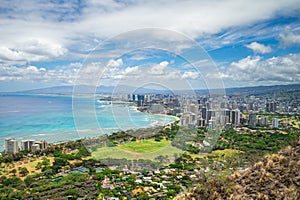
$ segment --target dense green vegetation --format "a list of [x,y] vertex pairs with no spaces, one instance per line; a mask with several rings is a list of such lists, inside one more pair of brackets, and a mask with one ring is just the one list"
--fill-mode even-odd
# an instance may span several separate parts
[[242,134],[238,133],[233,129],[223,132],[220,139],[215,146],[214,149],[215,150],[233,149],[240,150],[248,154],[255,154],[264,155],[268,153],[274,153],[285,146],[298,138],[300,134],[296,131],[289,130],[287,134],[283,134],[279,131],[271,132],[260,132],[262,131],[247,132]]

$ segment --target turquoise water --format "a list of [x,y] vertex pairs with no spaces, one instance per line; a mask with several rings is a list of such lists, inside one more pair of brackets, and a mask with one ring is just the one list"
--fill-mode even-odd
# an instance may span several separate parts
[[130,104],[109,104],[109,102],[99,102],[97,99],[84,97],[76,99],[75,104],[72,100],[72,97],[66,96],[50,96],[28,95],[0,95],[0,150],[4,150],[4,142],[5,138],[13,137],[19,140],[26,139],[32,139],[37,140],[44,139],[49,142],[53,143],[82,138],[88,138],[111,133],[115,131],[142,128],[160,125],[164,125],[174,121],[176,119],[171,116],[155,115],[139,112]]

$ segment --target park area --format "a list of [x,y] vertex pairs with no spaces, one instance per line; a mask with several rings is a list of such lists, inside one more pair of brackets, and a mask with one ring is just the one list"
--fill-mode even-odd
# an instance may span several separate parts
[[141,139],[143,140],[139,140],[122,144],[118,144],[117,146],[111,147],[102,147],[97,149],[96,151],[92,152],[92,157],[93,157],[97,159],[101,159],[110,158],[121,159],[125,158],[129,160],[138,159],[145,159],[154,160],[156,157],[161,156],[168,156],[173,157],[175,153],[176,154],[181,154],[185,151],[183,151],[171,145],[171,141],[164,139],[160,141],[155,141],[155,139]]

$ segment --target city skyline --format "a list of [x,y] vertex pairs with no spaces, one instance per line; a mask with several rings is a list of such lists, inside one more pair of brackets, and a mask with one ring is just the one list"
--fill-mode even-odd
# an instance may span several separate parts
[[[242,2],[233,0],[221,2],[212,1],[181,1],[174,3],[167,1],[148,2],[144,1],[131,1],[79,2],[75,1],[55,3],[44,1],[30,1],[23,3],[16,1],[4,1],[1,6],[0,23],[1,30],[0,63],[0,92],[9,92],[64,85],[72,85],[92,83],[104,85],[117,85],[121,83],[133,86],[141,86],[143,82],[148,83],[157,83],[161,86],[167,86],[177,84],[179,79],[183,84],[182,89],[186,89],[191,85],[197,89],[214,88],[208,84],[207,78],[222,80],[224,88],[266,85],[295,84],[300,83],[300,52],[299,11],[300,7],[298,1],[266,1]],[[136,29],[144,41],[152,41],[154,37],[171,45],[174,52],[158,49],[126,49],[125,54],[114,46],[115,38],[121,38],[123,42],[131,41],[136,35]],[[197,55],[192,63],[184,59],[181,55],[188,51],[190,55],[196,52],[188,41],[195,41],[203,51],[203,55]],[[153,36],[151,28],[172,33],[169,37]],[[84,75],[96,74],[102,72],[101,76],[90,76],[88,80],[76,81],[79,72]],[[100,52],[93,51],[107,40],[111,41],[110,45],[102,47]],[[191,64],[195,64],[207,67],[195,70]],[[190,39],[182,42],[181,37]],[[92,56],[97,56],[96,62]]]

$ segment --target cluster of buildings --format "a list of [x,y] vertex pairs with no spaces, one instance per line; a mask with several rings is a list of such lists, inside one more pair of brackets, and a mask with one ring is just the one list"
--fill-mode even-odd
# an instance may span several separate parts
[[201,127],[206,127],[210,130],[213,130],[217,128],[217,125],[219,125],[223,128],[227,128],[227,129],[233,126],[235,127],[239,125],[240,123],[241,118],[241,114],[239,110],[237,109],[232,110],[228,109],[215,109],[204,107],[203,107],[198,110],[193,112],[190,110],[181,114],[180,119],[180,125],[182,126],[186,126],[190,128]]
[[136,102],[139,110],[149,112],[155,114],[167,114],[176,116],[180,118],[180,125],[192,128],[199,127],[207,127],[212,130],[216,128],[219,123],[224,127],[234,126],[238,126],[240,122],[240,112],[238,108],[229,108],[221,107],[217,99],[213,100],[212,98],[205,97],[201,98],[197,98],[190,96],[168,95],[156,94],[154,95],[128,95],[128,100]]
[[[21,150],[24,150],[34,152],[41,150],[43,150],[47,148],[48,144],[45,140],[36,141],[32,140],[22,140],[21,143]],[[20,148],[17,140],[13,138],[10,138],[5,140],[5,152],[8,154],[14,154],[20,152]]]
[[[236,127],[242,124],[247,124],[251,128],[269,126],[273,128],[278,128],[279,124],[279,120],[277,118],[273,118],[269,124],[269,118],[266,116],[257,117],[257,113],[283,113],[294,114],[300,112],[300,108],[299,103],[282,98],[275,99],[269,97],[241,96],[212,97],[206,96],[197,97],[190,95],[179,95],[161,94],[145,95],[131,94],[127,96],[127,100],[134,102],[137,104],[139,110],[149,112],[155,114],[167,114],[176,116],[180,118],[180,125],[192,128],[201,127],[205,127],[211,130],[215,130],[218,126],[223,129],[228,129],[231,127]],[[250,113],[246,116],[242,115],[242,113]]]
[[267,116],[262,116],[258,118],[257,119],[257,115],[254,113],[250,113],[249,116],[249,127],[253,129],[255,129],[257,126],[264,127],[278,128],[279,126],[279,119],[277,118],[272,118],[272,121],[270,125],[269,121],[269,117]]

